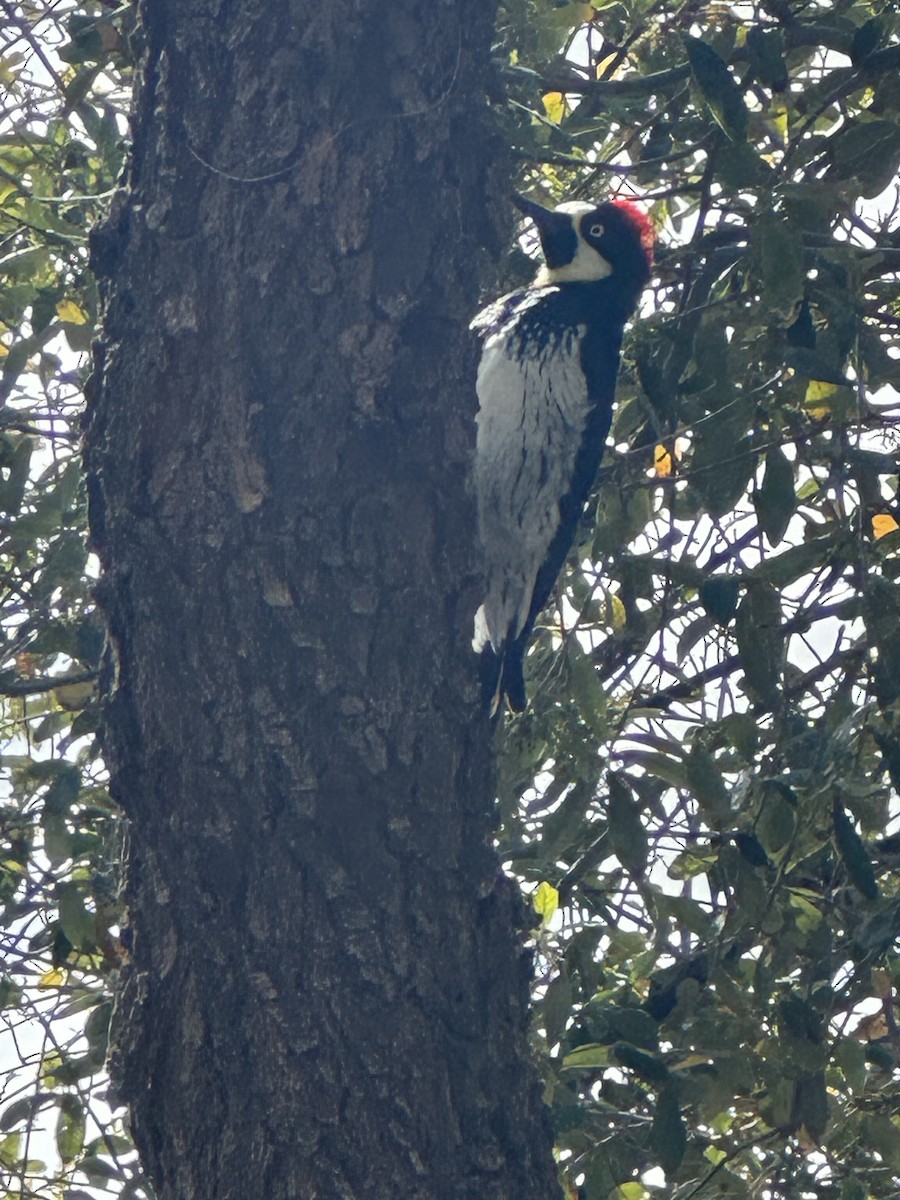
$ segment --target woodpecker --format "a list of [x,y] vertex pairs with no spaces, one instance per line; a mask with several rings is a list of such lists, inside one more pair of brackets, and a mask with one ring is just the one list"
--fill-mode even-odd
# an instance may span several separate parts
[[523,661],[535,621],[548,600],[577,532],[577,527],[600,463],[610,425],[623,330],[650,276],[653,237],[649,218],[632,203],[615,200],[599,204],[567,202],[551,210],[521,196],[513,197],[518,208],[536,224],[545,263],[530,286],[504,296],[478,313],[470,327],[484,340],[476,384],[479,405],[474,478],[486,581],[486,596],[475,617],[473,648],[482,655],[485,692],[492,717],[500,711],[504,698],[514,712],[525,708]]

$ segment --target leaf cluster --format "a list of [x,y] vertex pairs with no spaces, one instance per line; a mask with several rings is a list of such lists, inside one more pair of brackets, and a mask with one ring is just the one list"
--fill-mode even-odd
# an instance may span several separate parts
[[122,1195],[143,1194],[131,1143],[105,1096],[112,984],[123,957],[118,879],[122,829],[106,787],[97,741],[97,680],[104,638],[91,593],[93,565],[86,543],[86,507],[78,445],[86,357],[97,319],[97,290],[88,268],[87,236],[113,189],[124,158],[125,109],[131,75],[131,13],[128,5],[41,2],[0,5],[0,78],[4,98],[0,124],[0,656],[0,720],[2,727],[0,833],[0,1195],[90,1197],[114,1184]]
[[529,657],[531,709],[505,729],[502,854],[528,886],[553,886],[560,910],[536,932],[535,1038],[544,1060],[565,1188],[585,1200],[754,1195],[889,1198],[900,1188],[898,1069],[897,832],[900,827],[900,536],[897,531],[900,269],[900,27],[893,6],[871,3],[669,6],[646,0],[586,6],[523,0],[505,5],[497,61],[507,89],[498,106],[523,163],[524,185],[546,200],[625,194],[646,204],[659,232],[653,289],[628,338],[610,446],[570,569]]

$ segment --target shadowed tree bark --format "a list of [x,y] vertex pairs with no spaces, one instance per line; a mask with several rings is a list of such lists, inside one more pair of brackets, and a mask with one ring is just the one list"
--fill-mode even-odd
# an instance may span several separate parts
[[129,904],[134,954],[119,1005],[117,1069],[143,1158],[162,1200],[213,1197],[545,1200],[557,1193],[548,1128],[526,1039],[528,960],[518,946],[519,899],[500,875],[490,843],[492,799],[489,732],[480,713],[468,637],[478,593],[467,470],[473,438],[473,363],[465,324],[478,299],[477,257],[501,241],[485,214],[503,192],[485,183],[500,154],[483,103],[494,7],[479,0],[322,3],[292,0],[145,0],[146,72],[137,102],[130,180],[92,246],[108,303],[86,433],[93,538],[105,568],[99,594],[109,622],[105,740],[114,793],[130,819]]

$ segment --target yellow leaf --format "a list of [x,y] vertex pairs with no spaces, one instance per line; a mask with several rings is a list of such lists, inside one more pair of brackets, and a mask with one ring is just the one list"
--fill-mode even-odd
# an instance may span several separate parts
[[56,306],[56,310],[59,317],[62,321],[69,324],[82,325],[86,324],[88,320],[87,316],[81,308],[71,299],[63,299]]
[[542,100],[547,117],[556,124],[560,124],[564,117],[567,115],[568,109],[564,93],[560,92],[549,92],[542,95]]
[[829,416],[831,412],[830,406],[822,403],[833,397],[837,390],[837,385],[817,380],[810,380],[805,393],[804,403],[809,409],[810,415],[817,418]]
[[646,1200],[650,1195],[641,1183],[636,1181],[631,1181],[620,1185],[613,1190],[610,1194],[610,1200]]
[[559,894],[557,889],[547,882],[541,882],[533,895],[533,907],[540,916],[542,925],[546,927],[559,907]]
[[885,513],[880,513],[873,516],[871,520],[873,534],[876,540],[881,538],[897,530],[900,526],[896,520],[892,515]]
[[43,1056],[40,1068],[42,1082],[48,1087],[56,1087],[55,1073],[63,1064],[62,1056],[56,1049]]
[[627,622],[627,615],[624,604],[620,597],[616,594],[612,594],[607,597],[607,619],[614,631],[619,631],[624,628]]
[[808,384],[805,396],[805,403],[812,403],[826,399],[833,395],[838,388],[835,384],[813,379]]
[[773,128],[780,139],[782,145],[787,145],[788,139],[788,111],[786,107],[782,105],[774,108],[770,115],[770,120]]
[[662,478],[667,478],[672,474],[673,464],[671,455],[664,445],[657,444],[654,451],[654,466],[657,477]]
[[66,977],[66,972],[60,968],[52,968],[43,974],[38,981],[37,988],[43,990],[47,990],[59,987],[65,983]]

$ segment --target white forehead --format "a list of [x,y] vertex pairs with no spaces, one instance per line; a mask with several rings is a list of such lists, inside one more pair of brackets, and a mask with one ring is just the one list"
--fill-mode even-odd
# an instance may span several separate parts
[[593,211],[596,206],[582,201],[573,201],[560,204],[556,207],[555,211],[575,216],[582,216]]

